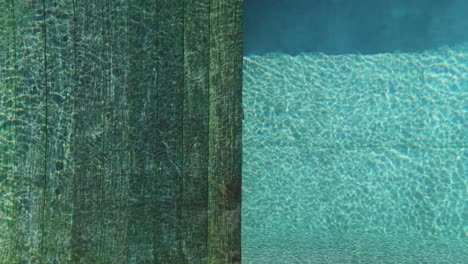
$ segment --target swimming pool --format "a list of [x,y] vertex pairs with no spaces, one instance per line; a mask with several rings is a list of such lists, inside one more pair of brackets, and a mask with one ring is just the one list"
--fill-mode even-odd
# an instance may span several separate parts
[[467,188],[466,165],[466,99],[468,83],[468,44],[414,53],[386,53],[370,55],[328,55],[320,53],[306,53],[293,56],[279,53],[245,56],[244,61],[244,126],[242,241],[244,263],[461,263],[468,255],[466,213]]

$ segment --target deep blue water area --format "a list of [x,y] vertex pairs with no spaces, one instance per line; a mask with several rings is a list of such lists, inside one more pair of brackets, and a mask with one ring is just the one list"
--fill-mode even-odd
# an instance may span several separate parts
[[465,31],[468,27],[468,21],[465,17],[468,12],[468,1],[464,0],[245,0],[244,39],[244,55],[263,54],[270,52],[279,52],[294,55],[303,52],[323,52],[329,54],[361,53],[368,54],[387,52],[411,52],[437,48],[446,45],[452,45],[468,41],[468,35]]

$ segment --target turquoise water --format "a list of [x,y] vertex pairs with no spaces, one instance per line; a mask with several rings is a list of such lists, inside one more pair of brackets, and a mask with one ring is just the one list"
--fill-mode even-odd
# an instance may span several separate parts
[[243,263],[463,263],[468,258],[467,189],[466,158],[468,67],[468,44],[417,53],[394,53],[370,55],[330,55],[312,53],[293,56],[278,53],[244,57],[244,130],[242,234]]

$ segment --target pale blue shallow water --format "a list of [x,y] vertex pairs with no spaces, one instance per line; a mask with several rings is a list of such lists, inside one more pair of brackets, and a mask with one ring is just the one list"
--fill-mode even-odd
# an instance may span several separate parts
[[323,54],[302,54],[294,56],[279,54],[244,57],[244,129],[242,235],[243,263],[466,263],[468,256],[467,192],[468,188],[466,149],[467,124],[466,120],[468,83],[468,45],[464,44],[418,53],[395,53],[391,54],[330,56]]

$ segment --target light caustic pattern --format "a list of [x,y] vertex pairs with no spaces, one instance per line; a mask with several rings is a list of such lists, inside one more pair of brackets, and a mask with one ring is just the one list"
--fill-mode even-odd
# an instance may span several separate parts
[[466,145],[467,125],[466,121],[468,80],[468,45],[418,53],[404,54],[348,55],[329,56],[322,54],[302,54],[295,57],[281,54],[271,54],[263,56],[251,56],[244,58],[244,95],[243,214],[243,246],[247,259],[249,245],[255,245],[255,233],[275,233],[275,229],[291,232],[318,234],[384,234],[391,237],[452,238],[458,241],[466,240],[468,233],[466,211],[468,181],[466,173]]

